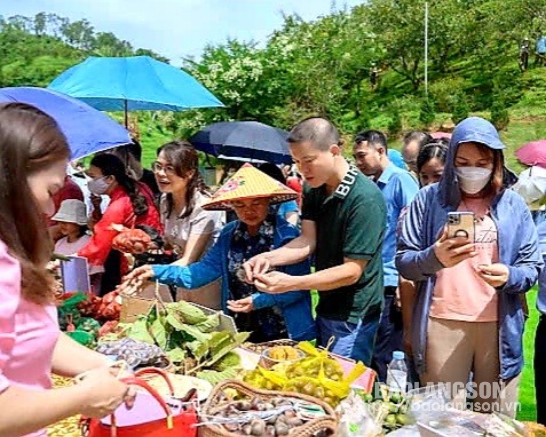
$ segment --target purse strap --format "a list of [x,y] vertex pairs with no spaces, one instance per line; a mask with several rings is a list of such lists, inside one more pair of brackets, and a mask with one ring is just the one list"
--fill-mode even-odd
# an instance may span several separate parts
[[[138,386],[142,388],[152,395],[152,396],[160,405],[166,413],[167,428],[170,430],[174,427],[173,423],[173,419],[172,412],[170,408],[165,401],[157,391],[146,382],[140,379],[133,376],[133,377],[122,378],[121,381],[129,385],[134,385]],[[116,421],[115,414],[111,414],[111,425],[110,429],[111,437],[117,437],[117,426]]]
[[168,387],[170,395],[173,396],[175,395],[174,387],[170,378],[168,374],[164,370],[157,368],[149,367],[138,370],[134,372],[134,376],[138,378],[144,375],[150,375],[154,374],[161,377],[166,383]]

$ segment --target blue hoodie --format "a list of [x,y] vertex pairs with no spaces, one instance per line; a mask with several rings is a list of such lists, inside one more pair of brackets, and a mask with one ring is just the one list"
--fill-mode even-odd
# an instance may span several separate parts
[[[236,220],[229,223],[223,228],[218,239],[200,261],[189,265],[185,267],[173,265],[151,265],[155,275],[153,279],[165,284],[171,284],[190,289],[199,288],[221,277],[222,278],[221,303],[223,311],[229,313],[226,305],[230,295],[229,286],[228,255],[233,233],[240,222]],[[312,316],[311,305],[311,299],[309,291],[298,290],[280,294],[270,294],[257,292],[252,295],[255,309],[277,306],[280,310],[285,321],[290,339],[298,341],[309,340],[316,338],[315,324]],[[299,230],[281,218],[277,217],[274,238],[274,244],[275,248],[281,247],[299,235]],[[291,275],[304,275],[310,273],[310,261],[306,260],[299,263],[277,269]]]
[[[447,221],[447,212],[456,211],[461,200],[459,186],[454,166],[456,151],[460,143],[477,142],[496,150],[504,148],[493,125],[481,118],[473,117],[464,120],[456,127],[451,140],[443,175],[439,183],[425,187],[416,196],[405,219],[397,248],[396,265],[401,276],[417,282],[417,294],[413,312],[412,346],[417,371],[421,374],[425,371],[428,318],[437,272],[443,268],[434,251],[434,244],[440,236]],[[523,199],[515,191],[503,189],[492,201],[491,214],[498,231],[499,261],[509,267],[508,283],[498,289],[500,378],[506,380],[519,374],[523,366],[522,339],[524,324],[524,316],[521,295],[529,290],[537,280],[542,264],[538,245],[537,232],[529,210]]]

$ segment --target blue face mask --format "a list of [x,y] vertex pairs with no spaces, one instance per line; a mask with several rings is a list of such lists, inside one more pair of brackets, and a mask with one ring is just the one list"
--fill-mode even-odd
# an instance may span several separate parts
[[491,178],[492,170],[490,169],[478,167],[456,167],[456,173],[458,177],[461,190],[468,194],[474,195],[480,192],[487,184]]
[[88,181],[87,185],[90,192],[95,195],[99,196],[105,194],[111,185],[105,180],[106,176],[102,176],[102,177]]

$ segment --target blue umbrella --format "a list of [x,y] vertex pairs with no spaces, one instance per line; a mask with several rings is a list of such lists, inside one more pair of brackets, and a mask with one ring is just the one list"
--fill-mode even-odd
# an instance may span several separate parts
[[182,111],[194,108],[215,107],[225,106],[219,100],[193,77],[180,69],[147,56],[136,56],[132,57],[91,57],[65,71],[50,83],[49,88],[77,98],[100,110],[109,111],[128,111],[151,110]]
[[55,119],[68,141],[71,151],[71,158],[76,159],[131,142],[129,132],[115,121],[103,113],[78,100],[54,91],[33,87],[9,87],[0,89],[0,103],[11,102],[21,102],[30,104],[42,110]]
[[265,161],[279,164],[292,162],[287,143],[288,132],[256,121],[234,121],[230,122],[220,122],[209,125],[190,138],[190,142],[199,150],[222,158],[249,161]]

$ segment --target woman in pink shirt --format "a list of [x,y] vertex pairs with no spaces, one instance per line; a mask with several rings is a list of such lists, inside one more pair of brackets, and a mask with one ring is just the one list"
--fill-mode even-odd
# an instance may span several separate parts
[[[94,417],[102,417],[110,413],[125,400],[132,401],[128,394],[128,387],[115,377],[115,372],[109,369],[107,358],[78,344],[59,331],[53,292],[52,279],[45,268],[52,254],[52,244],[48,236],[43,213],[51,217],[54,212],[53,197],[63,186],[69,151],[66,140],[53,119],[34,107],[21,103],[0,104],[0,231],[0,436],[45,435],[43,428],[62,419],[78,414]],[[51,373],[72,377],[83,372],[89,372],[82,382],[70,387],[52,390],[50,377]]]

